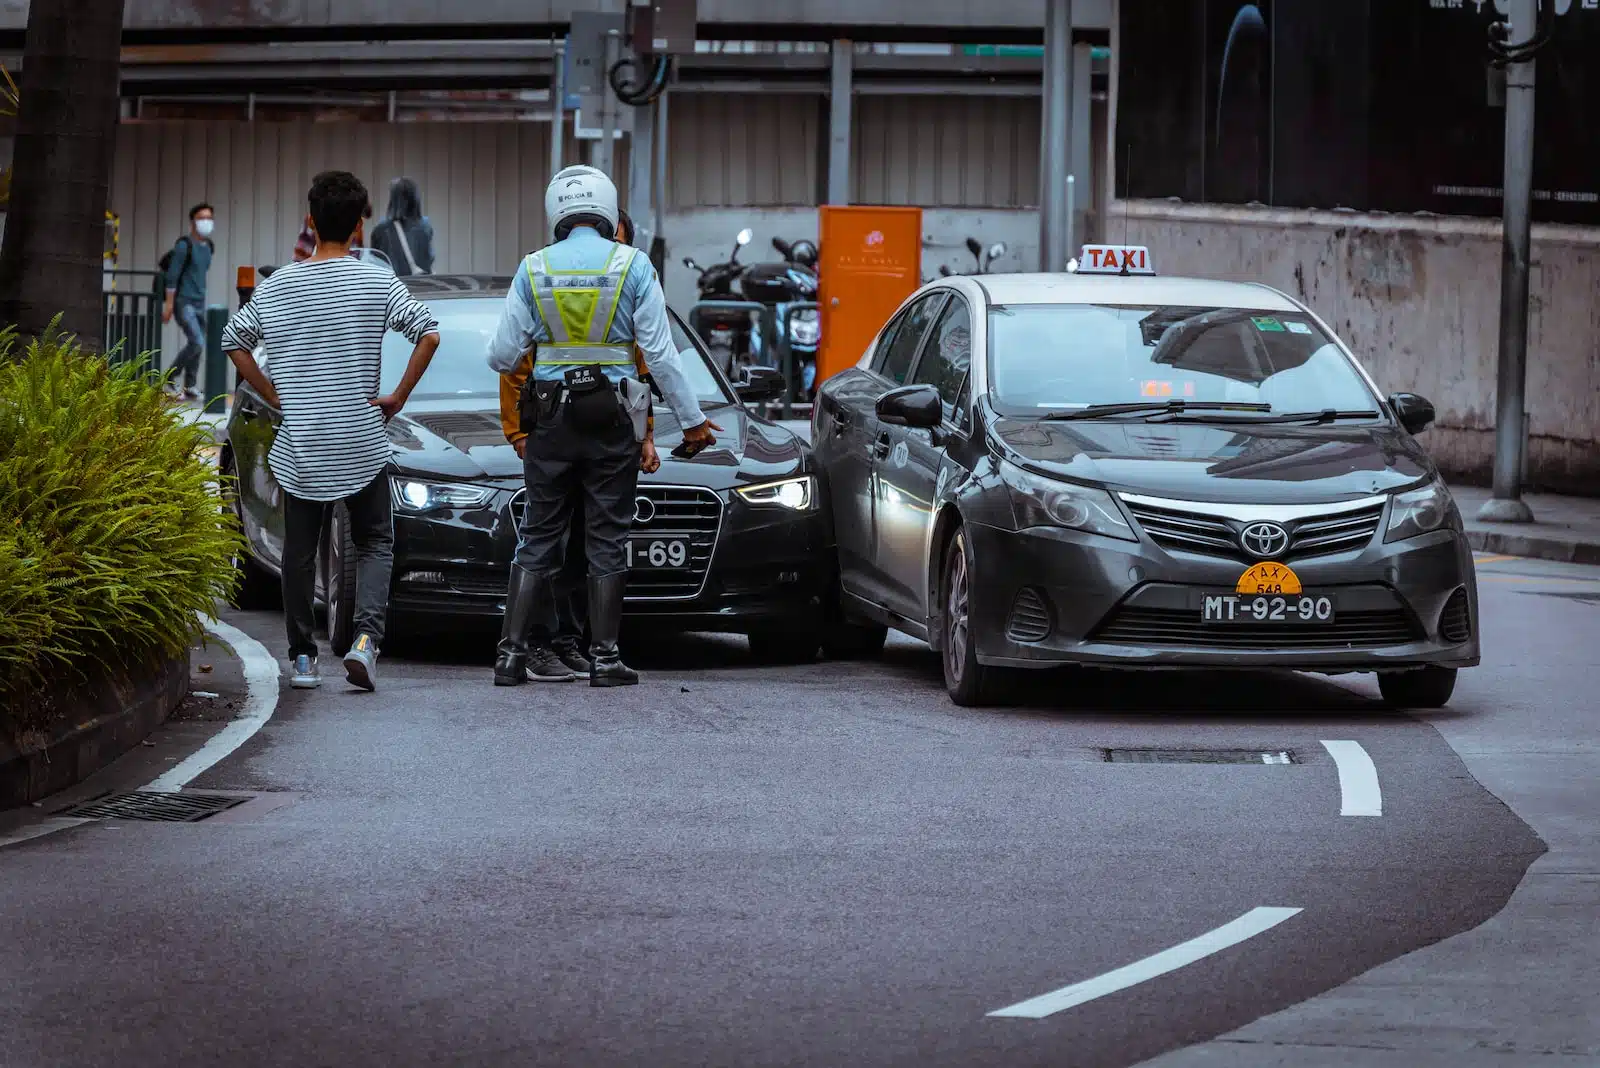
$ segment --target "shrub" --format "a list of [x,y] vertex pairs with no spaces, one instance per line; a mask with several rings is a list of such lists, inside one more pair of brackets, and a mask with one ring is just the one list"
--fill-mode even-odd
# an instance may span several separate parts
[[0,333],[0,725],[16,730],[47,727],[50,690],[101,678],[105,668],[144,662],[158,654],[175,654],[196,638],[217,600],[229,596],[235,579],[232,561],[241,544],[234,519],[219,507],[215,471],[202,456],[210,440],[204,428],[186,424],[166,405],[156,380],[135,361],[113,366],[53,330],[23,347],[9,330]]

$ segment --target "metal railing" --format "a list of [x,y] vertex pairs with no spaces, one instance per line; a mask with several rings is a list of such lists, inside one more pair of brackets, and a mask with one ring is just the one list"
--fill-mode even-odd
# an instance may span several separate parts
[[148,369],[159,369],[161,362],[162,309],[164,298],[159,271],[109,270],[105,274],[105,307],[104,334],[106,349],[115,363],[136,360],[147,365]]

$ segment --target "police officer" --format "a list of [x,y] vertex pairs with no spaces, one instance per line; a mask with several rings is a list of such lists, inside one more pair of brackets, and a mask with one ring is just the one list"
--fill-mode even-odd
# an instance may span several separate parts
[[602,171],[578,165],[557,173],[546,191],[545,204],[556,242],[524,259],[517,272],[488,352],[488,364],[502,375],[514,372],[523,354],[533,347],[533,422],[524,421],[526,504],[495,667],[495,685],[518,685],[527,680],[529,626],[537,620],[547,631],[554,626],[554,584],[562,562],[576,492],[583,494],[593,686],[636,685],[639,675],[621,661],[617,645],[627,573],[626,542],[632,521],[637,478],[651,405],[651,387],[637,377],[633,347],[642,352],[650,377],[683,428],[685,445],[696,450],[715,443],[714,430],[681,368],[660,283],[649,260],[636,249],[614,242],[619,215],[616,187]]

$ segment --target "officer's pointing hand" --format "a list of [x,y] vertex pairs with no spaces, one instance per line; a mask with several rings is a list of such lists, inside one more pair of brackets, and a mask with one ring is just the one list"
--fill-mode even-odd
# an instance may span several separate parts
[[722,431],[722,427],[708,419],[698,426],[685,430],[683,434],[684,441],[699,444],[703,443],[703,447],[709,447],[717,442],[712,431]]

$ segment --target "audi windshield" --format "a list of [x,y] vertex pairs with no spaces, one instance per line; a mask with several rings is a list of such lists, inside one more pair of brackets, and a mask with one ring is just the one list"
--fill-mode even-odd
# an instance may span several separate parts
[[992,307],[990,314],[989,352],[991,400],[1001,414],[1015,416],[1084,412],[1106,405],[1182,408],[1175,401],[1205,409],[1236,405],[1244,415],[1333,411],[1377,418],[1380,404],[1361,373],[1336,342],[1304,313],[1209,307],[1133,307],[1110,305],[1029,304]]

